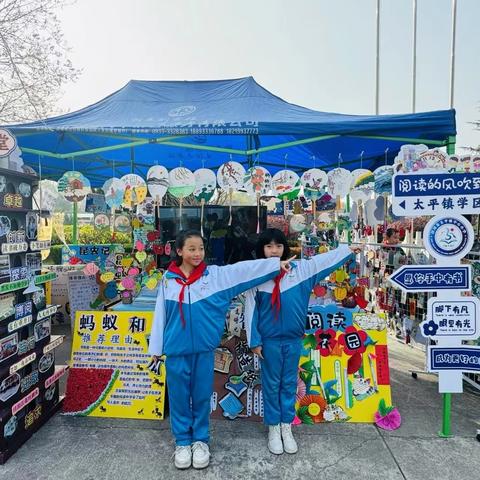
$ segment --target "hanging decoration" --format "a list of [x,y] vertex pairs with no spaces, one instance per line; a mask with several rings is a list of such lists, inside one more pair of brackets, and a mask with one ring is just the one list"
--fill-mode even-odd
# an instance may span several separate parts
[[217,173],[217,181],[220,188],[226,192],[228,192],[229,198],[230,217],[228,225],[230,226],[232,222],[232,202],[233,192],[242,188],[244,184],[245,170],[243,166],[239,163],[231,160],[226,162],[219,167]]
[[200,168],[194,172],[195,182],[195,189],[193,193],[196,200],[201,202],[201,207],[201,227],[200,229],[203,237],[204,208],[206,201],[207,202],[212,198],[215,191],[216,185],[216,175],[212,170],[204,168]]
[[169,177],[168,170],[164,166],[158,165],[154,165],[148,170],[147,175],[147,184],[149,193],[153,197],[155,206],[157,208],[158,216],[160,218],[160,208],[159,208],[162,204],[162,200],[166,193],[168,189],[169,183]]
[[72,202],[79,202],[85,198],[87,194],[91,192],[90,181],[81,173],[77,171],[68,171],[58,180],[58,192],[62,194],[67,201]]
[[299,192],[300,188],[300,180],[298,175],[291,170],[285,169],[279,171],[273,176],[272,181],[272,187],[277,197],[283,200],[290,200],[295,198]]
[[350,192],[351,180],[351,172],[343,168],[339,167],[332,170],[327,174],[328,180],[328,190],[330,194],[333,198],[341,198],[346,196]]
[[113,210],[120,207],[122,205],[125,193],[126,184],[120,179],[115,177],[112,177],[105,181],[102,187],[105,196],[105,200],[108,206]]
[[271,189],[272,181],[271,175],[265,167],[256,166],[248,169],[244,178],[244,185],[249,195],[255,196],[257,204],[257,234],[260,233],[260,223],[259,219],[260,215],[260,197],[268,194]]
[[195,189],[195,178],[193,173],[188,169],[184,167],[178,167],[170,171],[169,176],[169,183],[168,192],[175,197],[179,199],[180,210],[179,214],[180,218],[180,229],[182,229],[182,217],[183,199],[189,195],[192,194]]
[[139,175],[135,174],[126,174],[121,179],[125,186],[125,190],[122,204],[125,208],[130,209],[144,201],[147,195],[147,187],[145,181]]
[[328,179],[327,174],[323,171],[317,168],[311,168],[303,173],[300,179],[300,182],[304,188],[304,193],[305,197],[312,200],[312,213],[315,221],[316,215],[316,201],[324,191],[327,184]]

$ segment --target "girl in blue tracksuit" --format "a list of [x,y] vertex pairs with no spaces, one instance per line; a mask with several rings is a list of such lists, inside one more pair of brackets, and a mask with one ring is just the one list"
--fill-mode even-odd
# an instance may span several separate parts
[[172,263],[163,277],[159,286],[149,347],[149,353],[158,359],[162,354],[166,355],[167,382],[170,410],[171,429],[176,440],[175,463],[177,468],[189,468],[193,461],[194,468],[203,468],[209,465],[209,428],[210,400],[213,388],[214,349],[219,345],[224,328],[226,315],[231,299],[242,292],[263,283],[279,274],[281,268],[288,269],[288,262],[281,262],[279,258],[247,261],[221,267],[207,266],[203,261],[205,256],[203,239],[198,231],[180,232],[176,240],[177,261]]
[[[336,249],[310,258],[292,263],[289,273],[282,272],[275,278],[247,292],[245,311],[245,321],[248,341],[252,351],[260,356],[262,371],[262,387],[264,403],[264,423],[269,426],[268,448],[273,454],[295,453],[298,449],[290,427],[295,415],[295,397],[297,385],[297,371],[305,328],[309,299],[313,287],[352,257],[352,250],[347,246],[341,246]],[[271,228],[266,230],[260,235],[256,249],[257,258],[288,258],[290,253],[286,237],[280,230]]]

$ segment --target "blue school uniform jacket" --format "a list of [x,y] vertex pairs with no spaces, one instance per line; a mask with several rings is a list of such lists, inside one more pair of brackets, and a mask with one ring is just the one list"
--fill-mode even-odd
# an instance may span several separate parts
[[168,356],[187,355],[211,351],[219,345],[224,328],[226,315],[232,298],[244,291],[261,284],[274,277],[280,273],[280,260],[276,258],[240,262],[232,265],[222,266],[208,266],[200,279],[185,288],[183,305],[182,305],[185,327],[182,326],[179,307],[179,294],[182,286],[174,279],[180,277],[168,270],[160,282],[156,304],[148,352],[152,355],[160,355],[164,354]]
[[292,268],[280,281],[280,291],[281,307],[278,315],[271,302],[274,285],[274,281],[270,280],[256,288],[249,290],[246,295],[245,316],[245,325],[248,342],[251,347],[259,346],[266,340],[277,340],[282,341],[297,340],[304,335],[309,299],[313,287],[346,262],[353,254],[349,247],[344,245],[326,253],[317,255],[307,260],[302,260],[295,262],[291,262]]

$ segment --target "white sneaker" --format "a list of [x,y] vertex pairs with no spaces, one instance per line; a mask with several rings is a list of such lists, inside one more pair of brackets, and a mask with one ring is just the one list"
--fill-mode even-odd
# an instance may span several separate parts
[[279,424],[276,425],[270,426],[269,425],[268,443],[268,447],[271,453],[278,455],[283,454],[283,447]]
[[192,462],[192,453],[191,446],[189,445],[187,446],[176,446],[174,455],[174,459],[175,467],[179,469],[187,469],[191,466]]
[[198,441],[193,443],[192,449],[193,453],[193,467],[196,469],[201,469],[206,468],[209,464],[210,455],[209,448],[208,444]]
[[283,446],[286,453],[293,454],[297,453],[298,447],[291,430],[291,425],[287,423],[281,423],[281,433],[283,442]]

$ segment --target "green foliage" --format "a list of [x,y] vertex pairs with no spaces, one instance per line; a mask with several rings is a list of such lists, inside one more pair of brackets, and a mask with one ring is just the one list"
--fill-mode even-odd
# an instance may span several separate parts
[[[132,244],[132,235],[128,233],[123,233],[115,232],[115,238],[113,242],[112,239],[111,232],[109,227],[97,228],[91,225],[83,225],[78,227],[78,244],[108,244],[113,243],[125,245],[129,245]],[[66,243],[71,245],[73,236],[73,227],[70,225],[65,225],[64,228]],[[53,232],[52,239],[52,245],[63,245],[55,232]]]

